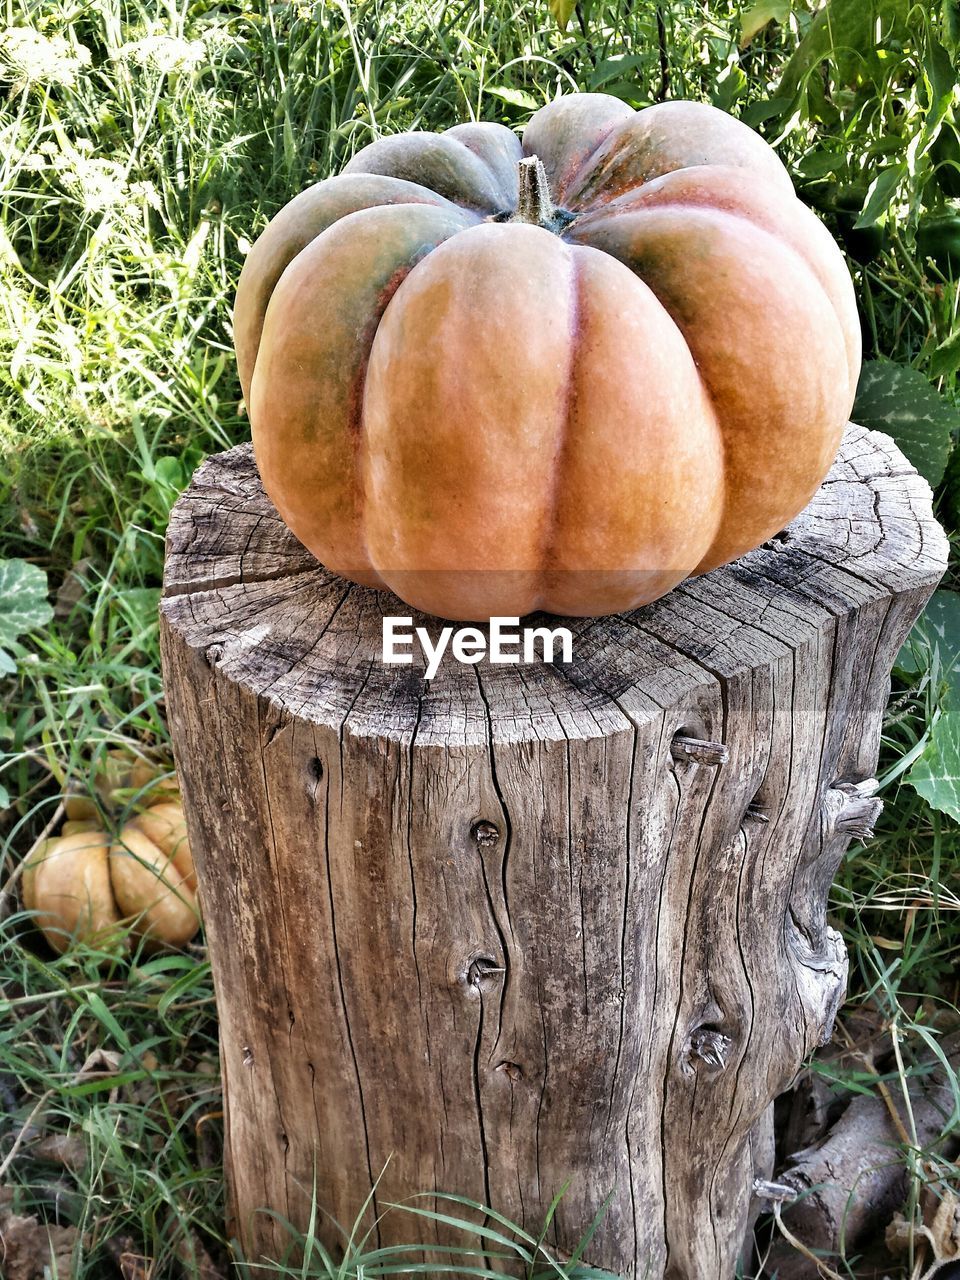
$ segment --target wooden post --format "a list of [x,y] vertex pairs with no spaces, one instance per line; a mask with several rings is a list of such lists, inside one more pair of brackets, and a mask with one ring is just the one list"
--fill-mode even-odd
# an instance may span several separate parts
[[886,438],[851,425],[832,473],[804,514],[767,546],[631,615],[577,621],[571,665],[465,666],[446,657],[436,678],[381,662],[382,616],[411,612],[394,599],[332,577],[288,533],[262,492],[248,445],[206,461],[173,511],[161,624],[168,710],[199,877],[220,1013],[231,1219],[249,1259],[283,1253],[284,1231],[264,1207],[304,1228],[315,1183],[320,1207],[349,1225],[380,1176],[367,1221],[380,1243],[449,1240],[437,1223],[385,1207],[434,1188],[485,1202],[536,1233],[555,1194],[570,1179],[547,1240],[559,1256],[571,1251],[607,1195],[612,1199],[586,1259],[626,1277],[727,1280],[772,1172],[772,1099],[789,1086],[804,1057],[829,1036],[847,976],[843,944],[825,918],[829,884],[851,837],[865,838],[880,806],[870,789],[893,657],[945,566],[946,543],[931,514],[929,490]]

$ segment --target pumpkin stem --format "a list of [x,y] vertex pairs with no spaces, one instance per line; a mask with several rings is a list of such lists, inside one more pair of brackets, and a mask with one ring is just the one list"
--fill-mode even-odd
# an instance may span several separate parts
[[541,160],[536,155],[523,158],[519,162],[519,189],[518,208],[513,220],[540,226],[552,230],[556,220],[556,212],[550,194],[545,169]]

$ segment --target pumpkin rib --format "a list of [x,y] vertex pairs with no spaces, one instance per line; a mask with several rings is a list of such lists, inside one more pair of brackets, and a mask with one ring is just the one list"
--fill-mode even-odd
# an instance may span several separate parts
[[[382,319],[370,355],[364,414],[367,448],[365,483],[369,547],[386,585],[419,610],[464,619],[527,614],[536,607],[547,493],[566,390],[567,289],[555,290],[572,252],[555,235],[532,225],[487,223],[450,238],[406,277]],[[507,344],[488,318],[493,309],[512,340]],[[509,288],[522,272],[525,289]]]
[[[701,166],[724,165],[736,167],[793,195],[793,184],[786,169],[773,150],[751,128],[709,104],[680,100],[658,103],[636,112],[610,133],[594,154],[594,165],[581,171],[579,185],[568,192],[572,210],[586,212],[670,172]],[[674,153],[664,164],[663,151]],[[649,156],[644,168],[643,155]],[[684,159],[685,153],[696,158]]]
[[129,825],[143,832],[152,843],[171,859],[189,889],[195,894],[197,890],[197,878],[183,810],[180,804],[173,802],[160,802],[138,813]]
[[108,858],[115,901],[136,932],[150,943],[165,942],[175,946],[184,944],[196,934],[199,918],[196,898],[171,856],[166,854],[142,831],[132,823],[128,823],[109,847]]
[[504,197],[489,166],[461,142],[442,133],[424,131],[416,134],[396,134],[380,138],[358,151],[343,169],[342,174],[370,173],[400,178],[415,182],[462,207],[488,215],[501,212]]
[[550,485],[544,504],[543,538],[539,561],[540,571],[534,610],[547,609],[546,598],[549,594],[547,583],[559,520],[560,507],[564,492],[565,465],[571,432],[571,421],[575,409],[577,351],[580,334],[580,275],[576,250],[568,247],[569,272],[568,289],[569,301],[568,305],[569,327],[568,344],[570,355],[563,410],[559,417],[559,430]]
[[30,888],[24,903],[35,912],[35,922],[53,949],[62,954],[68,947],[72,938],[95,945],[106,939],[119,923],[120,919],[112,890],[108,860],[109,837],[105,831],[75,833],[48,840],[30,861]]
[[[704,165],[669,172],[585,215],[566,231],[565,238],[576,240],[602,219],[666,208],[703,208],[736,217],[773,234],[784,246],[799,254],[828,296],[842,329],[848,358],[850,403],[852,409],[861,363],[861,342],[855,294],[849,274],[835,251],[834,241],[820,220],[795,197],[776,190],[743,192],[740,171],[731,166]],[[816,254],[808,242],[813,237]]]
[[[544,573],[547,589],[544,607],[556,613],[581,615],[616,612],[648,603],[688,575],[708,548],[722,519],[724,496],[724,445],[714,408],[683,334],[649,286],[620,262],[592,247],[580,245],[573,248],[579,279],[578,338],[574,355],[574,385],[561,485],[563,494],[552,551]],[[645,442],[642,453],[623,448],[624,437],[634,431]],[[698,495],[698,518],[692,521],[688,493]],[[611,294],[619,301],[612,315],[605,302]]]
[[234,306],[234,337],[242,392],[248,408],[252,383],[267,307],[284,271],[320,234],[349,214],[366,208],[413,204],[425,204],[460,211],[460,206],[422,185],[388,175],[357,173],[339,175],[315,184],[299,194],[279,211],[264,230],[247,256],[238,282]]
[[[453,127],[445,131],[447,137],[452,137],[485,164],[489,170],[497,187],[505,192],[505,211],[516,207],[518,182],[517,165],[523,154],[521,142],[513,130],[494,122],[468,122]],[[491,138],[500,140],[505,144],[503,156],[499,157],[492,156],[485,144]],[[502,172],[499,164],[497,160],[503,163]]]
[[[728,503],[715,543],[696,570],[702,573],[765,541],[798,514],[814,493],[836,452],[847,415],[847,365],[841,325],[827,295],[803,258],[772,234],[747,221],[713,209],[686,208],[681,219],[674,208],[626,214],[593,227],[587,242],[622,260],[650,286],[677,323],[710,390],[724,435],[727,461]],[[824,422],[824,431],[812,437],[808,428],[811,421]],[[765,309],[758,310],[754,301],[759,291],[767,294]],[[836,387],[844,387],[843,401],[837,399]]]
[[[267,493],[294,534],[333,570],[371,587],[383,584],[367,553],[363,514],[361,422],[368,358],[379,324],[396,289],[414,265],[445,239],[474,224],[470,213],[424,205],[378,206],[345,216],[317,237],[285,271],[269,302],[249,406],[255,455]],[[292,471],[287,463],[292,455],[301,457],[301,465]],[[323,305],[322,320],[318,322],[317,302]]]
[[[562,205],[569,185],[616,127],[636,113],[621,100],[605,93],[558,97],[536,112],[524,129],[521,140],[524,156],[538,155],[545,166],[554,199]],[[571,136],[575,141],[584,131],[594,139],[585,151],[571,153]],[[609,117],[609,123],[599,123],[603,115]]]

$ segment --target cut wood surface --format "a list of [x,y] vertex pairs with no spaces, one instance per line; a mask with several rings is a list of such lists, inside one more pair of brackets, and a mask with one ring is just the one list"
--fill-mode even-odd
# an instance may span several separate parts
[[[207,460],[175,508],[169,528],[162,633],[167,704],[198,874],[220,1013],[231,1224],[250,1258],[282,1254],[285,1229],[265,1208],[304,1228],[314,1186],[322,1209],[349,1224],[380,1177],[365,1223],[379,1242],[451,1243],[445,1228],[387,1205],[435,1189],[474,1198],[537,1232],[554,1195],[570,1180],[546,1241],[561,1256],[571,1251],[608,1194],[611,1203],[585,1257],[626,1277],[727,1280],[772,1165],[772,1102],[830,1030],[847,977],[843,945],[825,919],[830,880],[852,836],[866,836],[879,804],[870,794],[890,669],[898,648],[946,564],[946,543],[931,514],[929,490],[887,438],[850,426],[838,461],[806,512],[766,546],[630,615],[575,620],[572,664],[467,667],[445,657],[437,677],[381,663],[381,618],[411,613],[392,596],[352,586],[326,572],[289,534],[263,493],[248,445]],[[414,616],[435,635],[442,623]]]

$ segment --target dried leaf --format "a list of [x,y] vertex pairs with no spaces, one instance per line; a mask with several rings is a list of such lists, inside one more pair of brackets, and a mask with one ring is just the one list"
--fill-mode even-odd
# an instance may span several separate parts
[[885,1233],[885,1244],[890,1253],[896,1256],[903,1256],[909,1253],[915,1232],[913,1225],[907,1221],[900,1212],[896,1212],[887,1227]]
[[121,1055],[115,1051],[97,1048],[86,1059],[74,1078],[73,1083],[79,1084],[92,1079],[97,1079],[117,1074],[119,1070],[121,1059]]
[[89,585],[86,576],[93,561],[89,557],[77,561],[65,575],[56,593],[54,607],[54,618],[59,621],[66,620],[88,591]]
[[946,1263],[960,1261],[960,1200],[949,1187],[943,1187],[941,1194],[932,1186],[926,1186],[920,1196],[921,1223],[908,1221],[901,1213],[896,1213],[885,1234],[886,1246],[892,1254],[903,1256],[920,1247],[924,1252],[923,1261],[929,1265],[919,1280],[932,1280]]
[[225,1280],[225,1274],[214,1262],[195,1232],[191,1232],[181,1240],[176,1248],[177,1255],[189,1275],[197,1280]]
[[33,1158],[61,1165],[74,1172],[82,1170],[85,1166],[87,1157],[86,1145],[82,1137],[72,1132],[51,1134],[38,1141],[30,1149],[30,1153]]
[[78,1233],[75,1227],[51,1225],[39,1222],[34,1216],[19,1216],[3,1208],[0,1212],[0,1253],[3,1280],[44,1280],[45,1273],[66,1276],[73,1274],[73,1257],[78,1241]]
[[122,1280],[153,1280],[155,1261],[137,1252],[136,1244],[132,1236],[125,1235],[111,1238],[105,1242],[107,1249],[116,1262]]
[[921,1229],[931,1243],[934,1261],[938,1263],[960,1260],[960,1200],[954,1192],[947,1187],[939,1197],[933,1187],[927,1186],[920,1195],[924,1224]]

